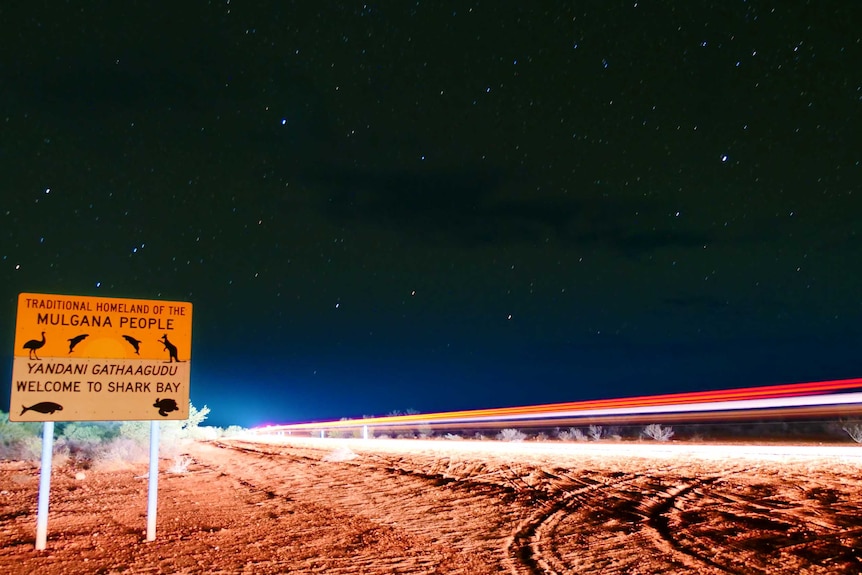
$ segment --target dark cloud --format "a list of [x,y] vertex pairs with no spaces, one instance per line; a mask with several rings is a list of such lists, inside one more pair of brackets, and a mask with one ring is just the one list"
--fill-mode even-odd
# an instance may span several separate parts
[[[606,247],[635,258],[650,252],[667,249],[700,247],[715,240],[705,233],[656,227],[646,230],[638,222],[642,214],[656,214],[664,209],[655,201],[627,200],[624,208],[622,202],[600,197],[529,197],[521,190],[529,185],[529,178],[522,175],[511,175],[502,170],[465,169],[444,172],[405,171],[366,171],[355,169],[335,169],[304,174],[304,183],[320,192],[324,214],[340,224],[380,227],[406,238],[445,240],[461,245],[472,245],[543,242],[552,240],[569,246]],[[516,187],[520,191],[514,195],[509,192]]]

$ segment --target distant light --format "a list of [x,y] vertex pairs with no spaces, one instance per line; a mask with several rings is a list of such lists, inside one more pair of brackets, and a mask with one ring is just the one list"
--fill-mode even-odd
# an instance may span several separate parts
[[281,121],[281,125],[286,125],[287,121],[284,117]]
[[101,287],[101,282],[96,282],[96,287],[99,288]]
[[725,154],[724,153],[721,157],[721,161],[723,162],[727,162],[728,158],[729,157]]

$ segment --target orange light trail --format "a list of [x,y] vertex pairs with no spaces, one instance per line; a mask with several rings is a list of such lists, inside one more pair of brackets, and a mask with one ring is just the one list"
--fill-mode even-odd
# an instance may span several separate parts
[[448,426],[455,424],[479,424],[491,422],[518,421],[523,424],[541,421],[548,424],[579,421],[589,418],[621,418],[630,419],[634,416],[671,414],[677,419],[692,413],[695,419],[702,419],[703,412],[724,412],[739,417],[746,412],[761,413],[765,410],[781,410],[783,414],[791,410],[822,412],[831,405],[845,413],[851,406],[862,405],[862,378],[750,387],[722,390],[643,396],[514,407],[482,409],[319,422],[307,422],[294,424],[271,426],[258,430],[263,432],[317,430],[324,428],[352,428],[371,425],[378,427],[403,427],[407,425],[434,424]]

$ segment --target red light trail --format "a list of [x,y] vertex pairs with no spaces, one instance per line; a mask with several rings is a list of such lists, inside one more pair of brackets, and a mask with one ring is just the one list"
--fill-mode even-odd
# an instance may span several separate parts
[[515,420],[521,425],[552,425],[606,421],[632,421],[647,415],[653,420],[700,420],[722,416],[735,419],[761,417],[767,414],[815,415],[858,412],[862,407],[862,378],[848,379],[707,391],[572,402],[515,407],[496,408],[319,422],[308,422],[267,427],[259,430],[266,432],[293,431],[310,431],[333,428],[354,428],[363,426],[388,427],[394,428],[432,424],[436,427],[466,427],[481,426]]

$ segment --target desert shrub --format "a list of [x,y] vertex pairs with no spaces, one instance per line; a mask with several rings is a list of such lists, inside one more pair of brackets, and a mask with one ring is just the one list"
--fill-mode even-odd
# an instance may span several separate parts
[[423,439],[433,437],[433,430],[431,426],[427,424],[422,424],[417,427],[417,433],[418,437]]
[[171,466],[167,470],[168,473],[177,474],[183,474],[187,472],[190,464],[193,463],[193,459],[186,455],[175,455],[172,462]]
[[567,441],[577,441],[581,442],[588,441],[589,437],[579,428],[572,427],[567,430],[559,431],[557,435],[560,440]]
[[96,443],[108,440],[118,435],[120,426],[112,422],[68,422],[63,427],[60,438],[65,439],[71,442],[83,443],[87,442]]
[[186,439],[200,439],[208,433],[200,431],[200,425],[207,417],[210,411],[206,405],[199,410],[193,404],[189,404],[189,417],[185,420],[176,420],[160,421],[160,446],[172,446]]
[[16,461],[26,461],[35,462],[40,460],[42,442],[41,437],[35,436],[26,436],[7,442],[4,439],[0,444],[0,459]]
[[[207,417],[210,411],[206,405],[199,410],[191,403],[189,409],[189,418],[185,420],[173,420],[159,421],[160,443],[167,442],[174,442],[181,439],[193,439],[200,434],[200,425]],[[120,425],[116,436],[137,441],[143,443],[149,441],[151,421],[124,421]]]
[[[326,432],[326,436],[332,438],[362,438],[362,430],[359,428],[334,428]],[[342,417],[339,421],[349,421],[348,417]],[[367,415],[362,418],[369,418],[373,416],[367,416]],[[371,429],[369,429],[369,436],[371,436]]]
[[510,428],[505,428],[500,431],[496,436],[498,440],[510,442],[520,442],[526,439],[526,434],[516,429]]
[[674,433],[673,429],[669,426],[663,427],[659,424],[650,424],[644,428],[642,434],[647,437],[657,441],[662,441],[662,442],[670,440]]
[[60,453],[65,463],[73,463],[76,467],[80,467],[86,469],[90,467],[95,459],[102,445],[98,440],[91,439],[73,440],[61,438],[54,442],[54,458]]
[[63,425],[55,446],[55,461],[58,453],[62,453],[70,464],[86,469],[90,467],[106,444],[118,435],[121,426],[116,422],[68,422]]
[[[184,440],[197,439],[210,439],[213,434],[209,427],[201,427],[200,423],[205,420],[210,410],[206,405],[200,411],[190,403],[189,410],[189,418],[185,420],[176,420],[158,421],[159,429],[159,445],[161,453],[169,456],[174,455]],[[148,453],[151,421],[125,421],[120,424],[116,432],[117,439],[127,440],[107,448],[110,453],[104,455],[103,460],[112,460],[122,456],[123,451],[134,450],[127,442],[133,442],[142,448],[144,453]]]
[[[362,438],[362,428],[336,428],[326,432],[326,436],[332,438]],[[369,428],[369,437],[373,437],[373,431]]]
[[443,436],[445,440],[455,441],[459,441],[463,439],[460,435],[451,433],[447,433]]
[[104,470],[121,469],[144,463],[149,459],[149,448],[147,442],[124,437],[116,437],[105,444],[94,454],[93,466]]
[[211,441],[217,439],[222,435],[222,431],[219,428],[211,426],[199,426],[186,431],[188,438],[200,441]]
[[0,411],[0,459],[9,460],[38,461],[41,456],[41,443],[42,423],[36,422],[10,422],[8,413]]
[[[116,462],[119,458],[134,460],[147,457],[150,432],[150,421],[126,421],[122,422],[69,422],[58,425],[53,457],[55,466],[68,459],[86,467],[92,462]],[[0,411],[0,459],[38,460],[41,456],[41,436],[42,422],[9,422],[7,413]],[[200,423],[204,421],[211,410],[206,406],[199,410],[190,404],[188,419],[183,421],[160,421],[160,446],[172,451],[181,439],[189,438],[210,437],[212,428],[201,428]]]
[[245,432],[246,430],[240,426],[236,425],[231,425],[224,429],[221,435],[224,437],[235,437]]
[[[385,417],[391,417],[407,415],[417,415],[421,413],[421,412],[414,409],[409,408],[404,410],[393,410],[385,414]],[[370,416],[363,416],[366,417],[372,417]]]
[[71,453],[67,446],[55,442],[52,457],[52,468],[58,468],[68,466],[72,461]]
[[205,405],[199,410],[190,403],[189,408],[189,418],[183,421],[183,428],[188,431],[198,428],[207,418],[211,410]]
[[147,443],[149,441],[150,433],[150,422],[146,421],[126,421],[121,423],[118,434],[118,438],[134,441],[143,444]]
[[854,442],[858,443],[862,443],[862,423],[855,423],[847,422],[842,425],[842,430],[847,433]]
[[9,413],[0,411],[0,442],[12,441],[27,437],[40,437],[42,430],[42,424],[38,422],[9,422]]
[[587,433],[590,439],[597,441],[604,437],[604,430],[602,426],[590,425]]

